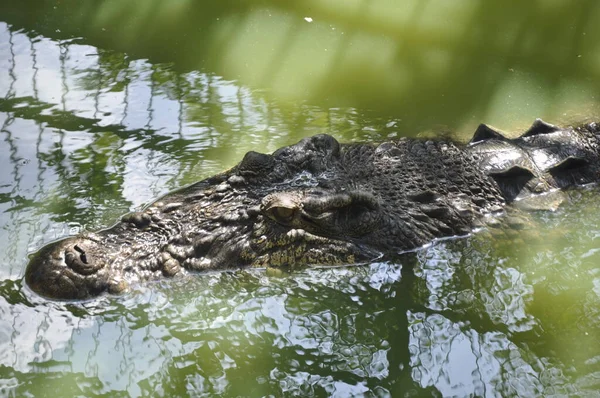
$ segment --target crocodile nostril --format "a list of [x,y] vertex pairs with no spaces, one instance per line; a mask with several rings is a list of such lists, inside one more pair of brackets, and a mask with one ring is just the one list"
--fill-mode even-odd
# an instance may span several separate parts
[[88,264],[87,258],[84,250],[77,245],[74,245],[74,249],[79,253],[80,253],[80,259],[84,264]]
[[74,244],[66,245],[64,253],[64,261],[65,265],[74,271],[82,275],[90,275],[96,272],[105,266],[105,263],[97,255],[96,248],[92,245],[90,248],[90,243],[81,241]]
[[74,253],[72,252],[67,251],[66,253],[65,251],[65,262],[67,266],[71,267],[74,262],[76,261],[76,257]]

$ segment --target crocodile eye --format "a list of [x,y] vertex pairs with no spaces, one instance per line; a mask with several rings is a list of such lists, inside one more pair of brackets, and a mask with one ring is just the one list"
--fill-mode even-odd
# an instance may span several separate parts
[[297,209],[285,207],[276,207],[271,209],[273,215],[277,220],[285,222],[289,222],[293,219]]
[[291,226],[297,222],[298,214],[301,210],[300,197],[302,196],[297,192],[278,192],[266,196],[262,201],[260,211],[267,217],[283,225]]

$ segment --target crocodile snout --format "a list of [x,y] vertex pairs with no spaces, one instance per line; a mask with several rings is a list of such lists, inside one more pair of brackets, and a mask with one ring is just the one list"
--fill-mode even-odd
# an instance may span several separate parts
[[49,244],[33,255],[26,271],[26,281],[33,291],[44,296],[57,299],[71,299],[75,298],[82,299],[96,296],[104,291],[109,290],[109,276],[105,268],[106,265],[99,254],[99,248],[97,243],[85,237],[73,237]]

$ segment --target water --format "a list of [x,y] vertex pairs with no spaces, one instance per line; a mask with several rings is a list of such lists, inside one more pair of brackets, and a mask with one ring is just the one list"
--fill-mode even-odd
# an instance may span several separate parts
[[0,377],[0,396],[539,396],[600,396],[600,297],[598,187],[569,192],[569,200],[558,211],[529,213],[530,225],[522,230],[480,231],[465,239],[443,241],[390,262],[351,267],[305,269],[279,275],[259,270],[197,275],[137,287],[125,295],[81,303],[50,302],[32,294],[22,282],[28,253],[59,237],[109,226],[124,213],[138,209],[164,193],[233,166],[249,150],[271,151],[312,134],[328,132],[345,142],[407,136],[426,136],[452,131],[458,140],[467,140],[481,121],[515,133],[540,116],[556,124],[596,119],[600,112],[600,58],[598,21],[600,6],[590,1],[539,1],[508,8],[505,2],[445,1],[305,1],[297,5],[276,1],[235,2],[143,1],[26,1],[0,3],[0,237]]

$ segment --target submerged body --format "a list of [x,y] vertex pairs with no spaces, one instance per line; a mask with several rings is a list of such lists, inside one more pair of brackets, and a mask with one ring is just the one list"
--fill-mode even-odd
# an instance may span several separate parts
[[46,246],[33,256],[26,271],[26,281],[33,290],[44,296],[63,299],[82,299],[96,296],[104,292],[119,293],[132,283],[186,272],[246,267],[284,266],[300,264],[334,265],[370,261],[382,256],[418,248],[437,238],[466,235],[488,215],[500,211],[506,203],[563,188],[597,181],[600,176],[600,127],[594,124],[573,128],[558,128],[538,120],[518,139],[508,139],[489,127],[481,124],[468,146],[441,141],[402,140],[377,144],[340,144],[330,135],[318,135],[280,149],[271,155],[249,152],[239,164],[230,170],[165,196],[142,211],[126,215],[119,223],[107,230],[70,237]]

